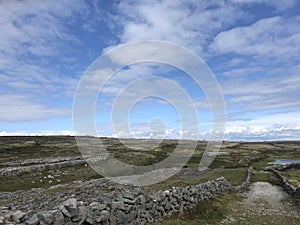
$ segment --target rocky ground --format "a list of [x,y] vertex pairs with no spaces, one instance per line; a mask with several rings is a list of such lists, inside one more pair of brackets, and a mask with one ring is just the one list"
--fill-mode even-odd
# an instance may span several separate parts
[[[38,192],[34,193],[28,193],[31,197],[23,200],[22,205],[5,206],[0,208],[0,224],[7,224],[14,225],[18,224],[35,225],[41,224],[50,225],[75,224],[100,224],[104,225],[129,224],[144,224],[155,223],[168,215],[181,212],[189,208],[194,207],[200,202],[222,196],[232,191],[238,191],[227,182],[226,178],[219,178],[215,180],[193,186],[179,187],[173,187],[167,190],[151,194],[146,194],[140,187],[133,187],[127,190],[123,186],[118,188],[103,180],[97,185],[96,183],[81,185],[78,191],[73,191],[72,197],[53,208],[49,206],[55,203],[58,199],[62,200],[68,193],[59,192],[59,196],[54,193],[47,196]],[[44,203],[38,208],[33,209],[37,202]],[[6,199],[15,197],[6,195]],[[21,207],[25,202],[26,208]],[[29,210],[30,206],[34,211]]]
[[90,203],[94,201],[99,198],[99,196],[105,197],[114,193],[115,192],[127,192],[135,188],[131,186],[119,185],[105,179],[98,179],[93,181],[83,182],[73,182],[69,184],[65,185],[56,185],[51,188],[47,189],[39,188],[26,191],[4,192],[0,192],[0,203],[7,208],[15,210],[31,211],[33,212],[43,210],[48,210],[58,205],[62,202],[70,198],[74,197],[80,201],[84,201]]
[[[300,219],[299,206],[295,206],[288,195],[283,192],[282,188],[270,184],[280,184],[274,175],[262,171],[269,163],[279,159],[291,159],[300,158],[299,151],[300,142],[292,142],[238,143],[224,142],[221,151],[205,173],[199,173],[198,166],[207,143],[199,141],[193,156],[182,171],[166,181],[150,186],[146,189],[125,185],[120,185],[104,179],[87,165],[88,158],[82,158],[73,137],[0,137],[0,220],[8,211],[36,213],[42,211],[48,211],[66,201],[74,198],[81,208],[92,209],[96,202],[100,202],[104,199],[114,199],[118,194],[122,193],[140,193],[141,189],[146,194],[167,190],[174,186],[184,187],[201,183],[224,176],[231,185],[238,186],[246,179],[246,170],[251,165],[254,169],[251,180],[252,184],[250,191],[243,194],[231,193],[215,199],[216,206],[212,207],[211,202],[205,201],[200,204],[202,212],[200,220],[191,220],[191,214],[185,217],[180,216],[181,223],[168,223],[168,225],[229,224],[249,224],[253,225],[262,224],[299,224]],[[145,166],[161,161],[173,151],[177,144],[177,140],[168,140],[154,149],[148,150],[148,146],[154,140],[119,140],[107,138],[101,138],[110,154],[121,161],[132,165]],[[293,182],[297,188],[300,181],[297,171],[281,171],[288,182]],[[152,173],[148,176],[154,178],[160,177],[159,173]],[[134,183],[138,183],[140,177],[132,176]],[[117,178],[119,182],[124,180],[129,181],[128,177]],[[16,214],[13,219],[17,220],[23,216]],[[96,160],[97,161],[105,159],[107,155]],[[125,142],[133,148],[125,146]],[[211,222],[209,218],[217,218]]]
[[230,214],[220,223],[223,224],[252,224],[250,225],[259,224],[276,224],[280,225],[285,224],[299,224],[300,218],[300,210],[299,206],[293,205],[289,200],[289,196],[283,191],[281,187],[275,186],[269,183],[265,182],[256,182],[251,185],[249,191],[243,194],[244,200],[240,202],[237,202],[229,206],[230,210]]
[[[75,198],[88,204],[96,200],[101,196],[105,197],[109,195],[113,195],[115,193],[121,193],[130,192],[136,189],[143,189],[145,188],[123,184],[128,181],[132,180],[132,183],[138,176],[133,176],[129,177],[126,176],[117,178],[118,182],[122,181],[123,185],[104,178],[95,179],[87,181],[75,181],[68,183],[55,185],[48,188],[36,188],[26,191],[22,190],[11,192],[0,192],[0,208],[1,210],[1,205],[6,208],[17,210],[31,211],[34,212],[42,210],[48,210],[58,205],[62,202],[70,198]],[[196,169],[184,168],[175,176],[178,177],[196,175],[201,178],[201,174],[205,175],[206,172],[200,172]],[[160,176],[159,172],[163,172],[159,170],[150,175]],[[152,192],[150,188],[147,192]]]

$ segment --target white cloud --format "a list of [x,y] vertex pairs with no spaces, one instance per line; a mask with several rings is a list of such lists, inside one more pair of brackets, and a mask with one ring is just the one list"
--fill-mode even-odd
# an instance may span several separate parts
[[[238,27],[226,31],[227,27],[234,26],[239,19],[241,23],[246,18],[253,22],[254,17],[246,13],[241,6],[245,5],[262,4],[272,6],[276,8],[291,7],[296,1],[289,1],[285,2],[256,0],[242,1],[236,0],[225,3],[221,1],[177,1],[153,1],[143,2],[133,1],[121,2],[118,6],[121,14],[116,18],[123,29],[119,34],[121,42],[133,41],[149,39],[156,39],[169,40],[188,47],[202,56],[209,53],[209,49],[204,48],[213,40],[211,47],[218,52],[213,56],[217,57],[221,54],[234,53],[246,56],[238,68],[232,64],[236,68],[229,70],[227,62],[224,63],[225,71],[223,75],[230,77],[220,84],[227,97],[227,101],[229,108],[240,102],[247,110],[257,110],[298,107],[295,83],[284,81],[293,75],[273,72],[274,79],[268,71],[271,66],[274,71],[276,67],[290,67],[277,62],[287,62],[291,64],[296,64],[300,50],[300,36],[298,25],[300,18],[296,17],[288,19],[279,16],[260,20],[248,26]],[[138,57],[140,51],[127,53],[125,57]],[[196,100],[196,104],[201,108],[205,108],[206,104]],[[218,34],[219,30],[225,30]]]
[[[65,98],[72,96],[78,80],[75,76],[71,77],[61,74],[57,66],[59,59],[67,56],[63,55],[70,46],[70,43],[79,41],[75,35],[70,33],[68,26],[74,22],[77,15],[82,14],[85,7],[84,1],[78,0],[75,5],[73,1],[63,1],[58,3],[50,0],[42,1],[26,0],[28,1],[0,1],[0,25],[1,29],[0,38],[0,95],[0,120],[7,121],[25,121],[45,119],[50,117],[63,116],[70,113],[70,109],[62,109],[54,107],[49,107],[37,101],[46,96],[48,100],[53,102],[53,98]],[[52,59],[57,60],[56,64],[52,63]]]
[[72,16],[76,10],[84,8],[84,5],[78,0],[75,5],[73,1],[63,1],[59,3],[47,0],[42,2],[31,0],[26,1],[1,1],[0,14],[0,19],[1,29],[6,31],[1,33],[0,39],[1,53],[2,57],[6,55],[17,57],[28,54],[39,56],[47,56],[56,55],[64,48],[62,42],[68,41],[75,38],[66,31],[64,26],[62,20],[72,17]]
[[48,107],[36,101],[31,98],[26,96],[14,95],[0,95],[0,120],[8,122],[27,121],[32,121],[44,119],[51,117],[58,117],[70,115],[70,109],[60,108],[54,108]]
[[1,131],[0,132],[0,136],[31,136],[48,135],[66,135],[70,136],[74,135],[74,132],[70,130],[57,130],[59,131],[51,130],[43,130],[39,132],[17,131],[13,132]]
[[[300,136],[300,115],[297,111],[293,113],[280,113],[273,115],[264,116],[246,121],[242,120],[230,121],[226,123],[225,139],[234,140],[248,140],[252,141],[265,140],[297,140]],[[158,136],[149,129],[149,124],[143,123],[135,123],[130,125],[131,131],[129,132],[121,126],[118,127],[117,131],[112,132],[110,136],[121,138],[127,138],[131,137],[138,138],[151,138],[180,139],[183,134],[191,139],[208,139],[210,135],[210,125],[201,128],[200,133],[189,130],[182,130],[178,128],[165,127],[164,132],[160,132]],[[201,122],[199,126],[203,125]]]
[[131,124],[130,127],[131,128],[130,133],[126,130],[119,129],[116,131],[112,133],[112,137],[121,138],[126,138],[147,139],[180,139],[184,137],[189,137],[189,139],[198,139],[199,137],[199,133],[195,131],[196,132],[194,132],[190,130],[183,130],[174,128],[166,127],[163,130],[157,131],[149,129],[149,124]]
[[78,15],[84,13],[85,5],[83,1],[79,0],[74,5],[74,1],[62,1],[58,3],[50,0],[42,1],[26,0],[28,1],[0,1],[0,24],[1,28],[0,39],[0,69],[6,81],[5,86],[1,91],[5,93],[30,93],[46,95],[60,92],[60,94],[69,95],[74,91],[77,79],[61,75],[56,65],[50,64],[54,56],[57,61],[66,57],[64,54],[68,51],[72,43],[79,41],[77,37],[69,30],[68,26],[73,23]]
[[206,46],[214,34],[220,30],[230,26],[236,19],[240,18],[247,17],[247,13],[243,12],[232,4],[226,4],[222,1],[187,1],[171,0],[163,1],[153,0],[144,2],[132,0],[130,1],[122,1],[117,5],[120,14],[115,17],[120,29],[119,36],[122,43],[144,40],[164,40],[173,42],[185,46],[202,55],[207,53]]
[[242,5],[248,5],[259,4],[263,4],[271,6],[275,8],[280,11],[284,10],[293,6],[296,4],[296,0],[284,0],[280,1],[276,0],[230,0],[230,2]]
[[[116,27],[122,31],[117,33],[122,43],[153,39],[170,41],[187,47],[200,54],[203,58],[210,54],[209,45],[214,36],[223,29],[224,33],[220,33],[216,40],[217,44],[217,49],[221,52],[229,51],[233,47],[239,48],[239,45],[248,45],[250,41],[257,42],[256,51],[270,51],[269,46],[263,45],[258,45],[256,38],[269,38],[269,34],[277,39],[277,35],[283,35],[287,30],[286,37],[298,32],[297,25],[300,19],[295,19],[272,18],[268,20],[261,20],[248,29],[233,28],[230,34],[225,30],[235,25],[238,21],[241,23],[254,20],[254,16],[242,6],[249,5],[262,4],[274,7],[280,10],[284,10],[293,6],[297,2],[294,0],[281,1],[273,0],[253,0],[207,1],[185,0],[181,1],[177,0],[168,0],[164,1],[152,0],[143,2],[134,0],[122,1],[117,5],[119,12],[118,16],[114,17],[119,26]],[[278,41],[276,39],[276,44],[284,45],[292,40],[285,39]],[[219,48],[218,44],[225,45]],[[252,49],[243,49],[247,52]],[[250,35],[249,40],[246,38]],[[290,39],[298,39],[296,37]]]
[[233,29],[221,32],[215,37],[212,46],[217,52],[223,54],[230,53],[234,53],[242,55],[264,57],[264,59],[276,59],[280,61],[287,62],[297,57],[300,51],[300,32],[299,27],[300,17],[298,17],[287,19],[278,16],[276,17],[262,19],[249,26],[239,27],[233,28]]
[[[230,112],[234,111],[239,112],[239,116],[245,115],[250,112],[264,113],[264,111],[273,109],[278,110],[299,110],[300,104],[298,100],[300,96],[299,89],[299,80],[300,82],[299,74],[300,70],[298,65],[294,66],[286,66],[278,67],[274,66],[268,69],[261,67],[246,68],[229,70],[225,72],[225,76],[220,84],[225,96],[228,111]],[[229,118],[232,116],[229,112]]]
[[244,121],[240,123],[246,124],[250,124],[250,123],[262,125],[270,125],[268,126],[275,125],[282,125],[280,124],[287,125],[299,126],[300,124],[300,112],[291,112],[289,113],[279,113],[271,115],[265,116],[260,117],[246,122]]
[[279,113],[271,115],[261,116],[258,118],[251,119],[246,121],[244,120],[239,120],[231,121],[227,122],[225,134],[225,138],[232,140],[271,140],[298,139],[300,138],[300,112],[290,112],[288,113]]
[[[116,95],[131,82],[135,80],[157,75],[158,71],[163,72],[164,70],[164,66],[158,64],[146,63],[142,63],[140,64],[135,64],[117,71],[112,70],[111,68],[107,68],[98,70],[91,70],[87,72],[83,78],[82,82],[82,86],[83,92],[87,93],[91,91],[93,92],[98,91],[102,94],[109,95]],[[102,85],[105,87],[101,90],[99,90]]]
[[[227,1],[213,0],[196,1],[180,0],[119,1],[114,5],[118,11],[111,13],[108,19],[103,17],[101,5],[94,2],[74,1],[70,0],[58,2],[48,0],[42,1],[26,0],[28,1],[0,1],[0,26],[5,32],[0,32],[0,87],[2,96],[0,96],[0,120],[9,121],[27,121],[68,115],[68,110],[46,105],[38,101],[42,97],[63,98],[72,96],[78,78],[68,73],[70,77],[61,74],[71,64],[76,64],[76,55],[69,58],[66,52],[73,43],[80,43],[81,39],[69,27],[74,24],[96,36],[99,31],[98,20],[106,20],[119,39],[119,43],[114,43],[107,50],[119,44],[140,40],[155,39],[170,41],[183,45],[199,54],[203,58],[216,59],[217,63],[225,65],[222,72],[224,76],[221,85],[226,96],[229,109],[237,109],[241,114],[249,112],[273,109],[299,109],[299,67],[293,71],[286,69],[298,64],[300,48],[299,17],[290,18],[277,16],[256,21],[259,15],[252,15],[246,7],[262,5],[275,9],[274,14],[292,7],[296,1],[292,0],[281,1],[271,0],[231,0]],[[298,128],[280,118],[291,114],[282,115],[268,121],[265,116],[261,122],[257,120],[247,123],[231,118],[228,134],[258,135],[273,131],[279,136],[294,130],[296,135]],[[147,65],[122,70],[113,77],[102,92],[111,97],[116,94],[126,85],[136,79],[154,75],[157,69]],[[149,91],[170,90],[162,83],[143,82],[129,96],[142,96]],[[86,82],[86,89],[98,90],[97,82],[104,82],[102,74],[97,72]],[[140,57],[143,52],[139,49],[126,53],[124,58],[116,58],[117,63]],[[207,109],[207,103],[198,98],[193,100],[198,108]],[[167,128],[166,134],[173,138],[181,133],[176,129]],[[136,135],[143,137],[151,135],[142,129],[136,131]],[[218,61],[220,55],[225,57],[234,55],[235,59],[230,58],[220,63]],[[89,20],[90,10],[99,13],[94,20]],[[165,57],[175,57],[182,63],[182,58],[176,56],[171,52],[167,52]],[[281,123],[273,126],[271,121]],[[181,97],[173,100],[180,103]],[[60,64],[60,59],[67,64]]]
[[222,74],[222,75],[231,77],[231,79],[234,79],[234,77],[244,76],[245,77],[252,76],[250,75],[256,74],[260,72],[264,71],[264,69],[260,67],[256,66],[257,67],[253,66],[255,67],[244,67],[236,69],[229,70],[223,73]]

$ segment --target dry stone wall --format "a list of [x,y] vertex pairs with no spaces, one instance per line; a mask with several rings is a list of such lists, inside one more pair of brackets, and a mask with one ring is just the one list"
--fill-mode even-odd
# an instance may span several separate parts
[[247,176],[245,182],[244,181],[241,185],[234,187],[234,188],[236,192],[244,192],[248,190],[251,184],[251,180],[253,169],[252,167],[249,167],[247,171]]
[[1,166],[6,166],[2,168],[0,168],[0,177],[7,176],[11,176],[18,175],[24,173],[32,173],[41,172],[47,170],[59,169],[59,168],[71,166],[76,166],[85,164],[91,162],[103,161],[107,159],[108,155],[104,154],[101,156],[91,158],[73,157],[48,158],[47,157],[47,161],[44,159],[31,159],[25,160],[24,159],[22,163],[18,162],[20,161],[8,163],[2,163]]
[[249,169],[246,181],[241,185],[237,187],[233,187],[226,179],[222,177],[212,181],[196,185],[183,187],[173,187],[167,190],[158,192],[151,194],[144,192],[143,189],[137,187],[127,192],[114,192],[109,195],[99,196],[95,196],[95,201],[88,203],[72,198],[67,200],[50,210],[34,212],[36,213],[8,209],[4,207],[0,208],[0,225],[7,224],[38,225],[61,225],[66,224],[70,225],[74,224],[90,225],[94,224],[99,225],[115,225],[120,224],[124,225],[131,224],[144,224],[155,223],[161,220],[166,216],[169,216],[175,213],[179,213],[188,208],[191,208],[203,201],[221,196],[232,191],[245,191],[250,184],[251,172],[252,169]]
[[284,190],[284,191],[293,196],[300,196],[300,187],[295,187],[287,181],[285,177],[283,175],[282,176],[278,170],[271,168],[266,169],[271,172],[273,172],[274,176],[279,180],[280,184]]
[[130,192],[118,193],[115,197],[103,198],[100,195],[98,200],[86,205],[82,202],[74,198],[69,199],[51,210],[38,212],[31,215],[20,211],[7,211],[6,215],[1,218],[2,224],[24,224],[28,225],[49,224],[55,225],[70,224],[108,224],[112,225],[117,224],[143,224],[152,223],[159,220],[165,216],[178,212],[182,212],[184,209],[192,207],[202,201],[223,195],[232,190],[231,186],[224,177],[198,185],[185,187],[174,187],[168,190],[158,192],[152,195],[143,192],[142,189],[136,188]]

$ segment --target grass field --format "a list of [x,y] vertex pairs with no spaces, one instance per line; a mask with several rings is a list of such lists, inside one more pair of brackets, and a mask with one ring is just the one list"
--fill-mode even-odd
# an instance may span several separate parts
[[[290,142],[255,142],[251,143],[229,142],[224,142],[221,151],[227,154],[218,155],[209,167],[211,171],[197,177],[174,177],[153,187],[155,189],[177,185],[185,185],[192,184],[214,179],[218,177],[223,176],[227,179],[234,185],[240,184],[245,179],[245,169],[250,165],[254,167],[254,172],[253,181],[268,181],[276,184],[276,182],[271,175],[260,171],[278,158],[300,158],[300,142]],[[80,152],[76,144],[74,137],[64,136],[41,136],[37,137],[0,137],[0,168],[4,167],[1,163],[28,159],[52,157],[80,156]],[[154,140],[121,140],[110,138],[95,139],[101,140],[110,154],[119,160],[126,163],[139,166],[146,166],[159,162],[167,157],[176,147],[179,141],[175,140],[166,140],[159,144],[153,149],[148,148],[151,144],[156,143]],[[56,184],[69,182],[77,180],[86,180],[101,177],[92,168],[81,165],[46,171],[41,173],[31,174],[26,173],[15,176],[7,177],[5,182],[1,182],[0,187],[0,191],[12,191],[20,189],[26,190],[31,188],[42,187],[49,187]],[[198,141],[193,155],[186,165],[186,167],[198,168],[203,153],[207,143],[203,141]],[[298,172],[289,172],[285,175],[295,186],[299,185],[299,176]],[[126,146],[126,144],[137,147],[133,148]],[[49,179],[48,175],[56,177]],[[189,142],[184,143],[188,148]]]
[[227,217],[225,216],[229,213],[228,210],[229,210],[227,206],[234,203],[234,202],[242,200],[242,196],[237,194],[228,194],[228,195],[221,197],[217,199],[209,200],[205,201],[192,209],[188,210],[181,215],[174,216],[166,220],[162,225],[190,225],[211,224],[220,224],[221,221]]
[[[291,142],[260,142],[252,143],[230,142],[225,142],[221,149],[223,153],[217,156],[207,171],[199,173],[180,175],[176,175],[162,182],[146,187],[145,190],[149,192],[154,192],[160,190],[164,190],[174,186],[180,186],[193,185],[215,179],[219,177],[224,177],[233,185],[238,185],[245,181],[247,168],[251,166],[254,168],[251,182],[268,182],[278,186],[278,180],[270,173],[262,171],[264,168],[277,159],[300,159],[300,142]],[[80,156],[81,154],[73,137],[65,136],[58,136],[42,137],[0,137],[0,170],[8,166],[1,163],[12,162],[19,160],[51,158],[71,156]],[[0,191],[6,191],[29,190],[33,188],[46,188],[44,192],[58,192],[64,189],[46,189],[54,185],[69,183],[73,181],[87,181],[93,179],[101,178],[102,177],[87,165],[83,164],[82,165],[70,166],[33,173],[25,173],[13,176],[2,177],[0,184]],[[186,211],[182,214],[174,216],[163,222],[163,225],[188,225],[211,224],[240,224],[234,221],[230,221],[229,214],[239,219],[239,214],[244,214],[244,209],[238,205],[245,198],[238,194],[231,193],[227,195],[216,199],[203,202],[196,207]],[[175,140],[166,140],[152,149],[148,147],[156,141],[151,140],[120,140],[109,138],[101,138],[102,143],[105,145],[110,155],[125,163],[140,166],[147,166],[161,161],[167,157],[173,152],[179,142]],[[191,158],[184,167],[197,169],[207,143],[203,141],[199,141]],[[292,170],[282,173],[287,179],[291,183],[296,187],[300,186],[300,171]],[[252,225],[261,224],[269,224],[273,219],[267,216],[260,215],[260,219],[245,215],[248,224]],[[297,224],[294,219],[285,218],[286,224]],[[289,199],[297,204],[299,204],[299,199]],[[278,220],[275,224],[280,224],[281,218],[274,216]],[[185,142],[187,148],[189,148],[189,143]],[[66,187],[72,191],[71,186]],[[125,143],[130,144],[128,148]],[[233,208],[237,212],[232,212]]]

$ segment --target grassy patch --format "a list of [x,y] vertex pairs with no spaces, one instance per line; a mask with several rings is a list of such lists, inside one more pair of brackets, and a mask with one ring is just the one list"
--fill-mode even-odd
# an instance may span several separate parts
[[176,216],[169,218],[162,224],[164,225],[188,225],[211,224],[219,224],[225,218],[228,213],[228,205],[236,201],[240,201],[243,199],[240,195],[232,193],[219,198],[206,201],[199,203],[195,208],[185,211],[182,215]]
[[246,177],[246,169],[240,168],[236,169],[225,169],[211,170],[205,173],[200,173],[197,175],[175,176],[172,177],[166,180],[156,184],[146,187],[146,190],[150,192],[161,190],[165,190],[174,186],[182,186],[195,185],[201,183],[202,183],[213,180],[220,177],[224,177],[233,185],[238,185],[245,181]]
[[273,161],[274,160],[270,159],[267,161],[260,161],[252,163],[251,165],[254,169],[258,170],[262,170],[267,167],[271,165],[268,163]]
[[[245,180],[246,168],[251,164],[256,170],[260,170],[267,166],[269,162],[279,158],[299,158],[299,148],[300,142],[268,142],[262,143],[258,142],[256,143],[225,143],[221,150],[228,153],[228,155],[218,155],[210,166],[213,171],[206,174],[182,177],[175,176],[166,181],[156,185],[156,187],[163,189],[173,186],[184,186],[204,182],[223,176],[233,185],[237,185],[241,183]],[[74,137],[62,136],[41,136],[39,137],[0,137],[0,162],[4,162],[24,159],[65,156],[78,156],[80,153],[76,145]],[[132,143],[140,149],[132,149],[123,144],[118,139],[110,138],[102,138],[101,140],[113,156],[123,162],[134,165],[141,166],[151,165],[161,161],[167,157],[176,147],[179,141],[173,140],[166,140],[161,143],[154,149],[148,149],[149,143],[154,140],[126,140],[127,143]],[[67,175],[61,174],[58,182],[54,180],[50,184],[48,179],[44,179],[44,176],[51,175],[52,171],[45,171],[44,173],[28,174],[24,174],[17,176],[5,177],[5,182],[1,182],[0,187],[0,191],[11,191],[21,189],[25,190],[37,187],[46,187],[61,183],[77,180],[83,180],[99,178],[99,175],[91,169],[79,166],[71,169]],[[192,157],[186,165],[188,167],[198,168],[201,159],[207,143],[199,141]],[[253,176],[252,181],[265,181],[275,183],[271,175],[257,172]],[[291,173],[286,175],[289,181],[297,186],[299,181],[299,175]],[[189,140],[180,144],[187,148],[192,147]],[[64,173],[64,168],[58,170]],[[29,145],[28,141],[35,141]]]
[[252,183],[257,182],[268,182],[275,185],[280,185],[278,179],[275,178],[271,172],[257,171],[254,170],[252,174],[251,181]]
[[0,183],[0,191],[9,191],[24,190],[28,190],[34,188],[38,188],[40,187],[47,188],[54,185],[66,183],[78,180],[83,180],[83,181],[92,179],[101,178],[101,176],[88,166],[81,165],[83,166],[79,166],[65,167],[60,169],[47,171],[40,173],[26,173],[14,176],[5,177],[5,181]]
[[281,173],[288,181],[290,183],[294,186],[296,187],[300,187],[300,170],[288,170],[290,171],[282,172]]
[[214,169],[219,168],[236,168],[241,167],[238,162],[234,157],[230,156],[217,156],[209,167],[210,168]]

